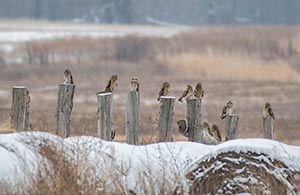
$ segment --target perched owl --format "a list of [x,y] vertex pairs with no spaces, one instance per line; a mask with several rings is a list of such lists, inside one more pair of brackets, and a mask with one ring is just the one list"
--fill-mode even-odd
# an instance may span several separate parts
[[139,85],[138,78],[136,77],[132,77],[131,80],[130,87],[130,91],[137,91],[138,93],[139,89]]
[[64,72],[64,84],[74,84],[72,74],[70,70],[66,69]]
[[195,98],[200,99],[202,99],[204,95],[204,91],[202,87],[202,84],[199,82],[198,82],[195,88],[194,93]]
[[213,134],[210,127],[208,122],[206,121],[205,120],[202,124],[202,129],[205,131],[207,131],[209,135],[213,136]]
[[105,87],[105,92],[114,92],[114,91],[118,85],[118,75],[112,75],[107,84],[106,89]]
[[185,91],[184,91],[182,95],[179,99],[178,101],[181,102],[183,102],[182,98],[183,100],[183,98],[187,99],[191,98],[191,97],[193,94],[193,89],[191,85],[187,85],[187,87]]
[[216,140],[221,141],[222,140],[221,135],[219,128],[216,124],[213,124],[212,127],[212,132],[213,136]]
[[169,94],[170,84],[168,82],[164,82],[162,85],[162,87],[159,93],[159,96],[157,100],[160,101],[160,97],[163,96],[167,96]]
[[27,89],[26,91],[25,98],[25,103],[28,108],[31,100],[31,98],[30,93]]
[[266,117],[271,116],[275,121],[275,117],[270,103],[266,102],[263,109],[263,118],[268,118]]
[[233,105],[232,101],[230,101],[225,105],[227,106],[224,106],[222,111],[221,118],[221,119],[225,119],[226,117],[227,116],[232,114],[233,112]]

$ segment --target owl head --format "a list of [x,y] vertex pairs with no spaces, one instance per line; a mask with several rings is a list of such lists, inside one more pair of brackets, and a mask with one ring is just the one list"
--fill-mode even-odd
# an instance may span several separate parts
[[71,75],[71,71],[68,69],[67,68],[64,72],[64,75],[67,76]]
[[266,102],[265,105],[266,108],[270,108],[271,106],[272,105],[268,102]]
[[227,103],[227,107],[233,107],[233,103],[234,102],[230,101]]
[[209,123],[206,121],[204,121],[202,125],[202,126],[204,129],[208,129],[209,127]]
[[116,81],[118,80],[118,75],[112,75],[111,78],[111,80]]
[[219,129],[217,125],[215,124],[212,125],[212,130],[215,131]]
[[201,90],[202,89],[202,85],[199,81],[196,85],[195,89],[197,90]]
[[164,82],[163,85],[164,88],[170,88],[170,86],[169,82]]
[[136,77],[132,77],[131,79],[131,83],[138,83],[138,78]]

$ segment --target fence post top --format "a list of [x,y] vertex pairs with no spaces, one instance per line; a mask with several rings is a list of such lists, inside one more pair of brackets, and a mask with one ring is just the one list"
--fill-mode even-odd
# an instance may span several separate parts
[[175,97],[173,96],[160,96],[160,99],[175,99]]
[[75,86],[75,84],[71,84],[61,83],[58,85],[65,86]]
[[95,95],[98,96],[109,96],[113,94],[114,93],[108,92],[103,92],[105,93],[99,92]]
[[23,86],[14,86],[11,88],[15,88],[24,89],[27,87]]

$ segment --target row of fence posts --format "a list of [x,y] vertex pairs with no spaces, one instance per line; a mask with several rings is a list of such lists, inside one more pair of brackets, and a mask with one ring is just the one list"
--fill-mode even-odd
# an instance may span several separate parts
[[[65,137],[70,137],[70,132],[71,114],[73,106],[73,101],[75,90],[75,85],[71,84],[59,84],[57,108],[56,121],[57,129],[56,134]],[[113,93],[98,93],[97,96],[98,103],[97,122],[97,136],[105,140],[110,141],[112,140],[113,102]],[[29,105],[26,105],[26,94],[27,88],[23,86],[14,86],[12,92],[12,101],[11,124],[12,128],[18,131],[24,131],[28,130],[29,110]],[[126,98],[126,130],[126,143],[131,144],[138,145],[139,120],[140,94],[136,91],[128,91]],[[161,96],[160,101],[157,142],[172,141],[173,129],[173,122],[175,97],[167,96]],[[202,117],[201,112],[201,99],[187,99],[187,111],[186,118],[188,129],[188,141],[205,143],[201,122]],[[228,115],[225,120],[225,124],[226,140],[236,139],[238,135],[237,131],[239,116],[235,115]],[[273,121],[271,117],[268,117],[263,120],[264,132],[264,137],[266,138],[273,139]]]

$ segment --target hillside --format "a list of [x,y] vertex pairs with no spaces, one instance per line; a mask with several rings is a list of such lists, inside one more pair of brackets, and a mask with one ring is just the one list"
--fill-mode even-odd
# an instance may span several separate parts
[[52,194],[58,193],[71,194],[75,192],[103,194],[107,193],[114,194],[172,194],[198,194],[201,190],[201,194],[235,194],[239,193],[250,194],[299,194],[300,154],[300,147],[287,145],[279,142],[261,139],[242,139],[230,141],[214,146],[209,146],[197,143],[185,142],[160,143],[141,146],[133,146],[121,143],[107,142],[97,138],[84,136],[64,139],[47,133],[39,132],[4,134],[0,135],[0,153],[1,157],[0,176],[1,183],[0,188],[7,193],[28,193],[33,194],[46,192]]

